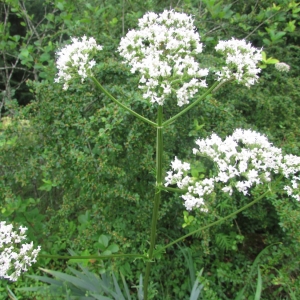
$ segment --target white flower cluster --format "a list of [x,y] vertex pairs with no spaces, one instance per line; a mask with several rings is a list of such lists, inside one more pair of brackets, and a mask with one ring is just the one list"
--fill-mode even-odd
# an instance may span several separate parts
[[209,71],[207,68],[200,68],[199,63],[195,60],[195,56],[202,52],[202,43],[200,43],[200,37],[193,24],[193,19],[185,13],[178,13],[173,10],[169,11],[165,10],[164,12],[158,15],[152,12],[147,13],[139,21],[139,29],[129,31],[121,41],[118,49],[120,53],[131,67],[132,74],[137,71],[142,75],[138,86],[144,91],[143,97],[150,100],[151,103],[157,103],[162,106],[166,98],[172,94],[176,96],[178,105],[181,106],[189,103],[189,98],[193,97],[198,91],[198,89],[207,87],[206,81],[203,77],[207,76]]
[[86,77],[91,74],[91,70],[96,63],[94,59],[89,58],[98,50],[102,50],[102,46],[98,45],[93,37],[88,39],[85,35],[80,39],[76,38],[72,38],[72,44],[66,46],[60,50],[57,54],[58,58],[56,64],[58,69],[58,73],[56,79],[55,77],[55,82],[60,82],[61,79],[64,83],[63,89],[67,90],[69,86],[69,82],[73,79],[72,78],[77,76],[81,77],[82,83]]
[[275,147],[269,142],[265,136],[250,130],[236,129],[232,135],[227,137],[224,141],[214,133],[208,139],[199,139],[195,142],[199,147],[192,150],[194,154],[206,157],[212,160],[217,167],[217,172],[213,177],[202,180],[189,176],[190,164],[182,162],[176,158],[171,164],[172,171],[167,172],[165,187],[171,184],[177,184],[178,188],[189,190],[186,194],[181,197],[185,200],[186,209],[190,210],[197,207],[204,211],[207,209],[205,205],[205,196],[211,194],[216,188],[216,184],[223,186],[222,191],[231,195],[234,189],[246,195],[249,195],[249,189],[256,185],[270,182],[277,174],[281,174],[291,183],[283,188],[288,195],[300,201],[299,190],[299,185],[300,177],[296,176],[300,171],[300,157],[292,155],[283,155],[281,149]]
[[261,69],[257,67],[258,63],[262,58],[261,50],[251,46],[252,45],[244,40],[238,40],[234,38],[228,41],[220,41],[215,48],[216,50],[226,56],[226,66],[222,67],[221,71],[216,72],[219,81],[226,81],[231,79],[235,79],[239,84],[243,84],[248,87],[254,84],[258,79],[258,74]]
[[275,64],[275,67],[278,71],[283,72],[289,72],[290,68],[291,67],[287,64],[283,62],[279,62]]
[[33,248],[33,243],[27,244],[21,242],[26,239],[25,233],[28,228],[20,226],[20,233],[15,232],[12,225],[6,225],[5,221],[2,222],[0,222],[0,277],[8,279],[12,281],[16,281],[21,274],[22,271],[27,271],[32,264],[36,262],[36,258],[40,250],[40,246],[36,249]]

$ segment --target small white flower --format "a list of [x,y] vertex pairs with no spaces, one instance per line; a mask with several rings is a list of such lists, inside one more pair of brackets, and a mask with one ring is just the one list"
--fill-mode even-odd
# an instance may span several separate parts
[[275,64],[275,67],[278,71],[283,72],[289,72],[290,68],[291,67],[287,64],[283,62],[279,62]]
[[258,79],[258,73],[260,72],[260,68],[258,68],[258,62],[262,60],[261,49],[253,48],[250,43],[248,43],[244,40],[238,40],[234,38],[228,41],[220,41],[215,48],[217,51],[225,56],[225,66],[221,67],[223,68],[216,73],[219,81],[226,81],[231,79],[235,79],[239,84],[243,84],[248,87],[254,84]]
[[80,39],[76,38],[72,38],[72,44],[66,46],[56,53],[58,57],[56,63],[58,70],[57,76],[53,82],[59,83],[60,81],[64,82],[63,90],[67,90],[69,86],[69,82],[75,77],[81,77],[82,82],[91,74],[91,70],[96,64],[95,60],[89,58],[97,51],[102,50],[102,46],[98,45],[93,37],[88,39],[84,36]]
[[213,192],[218,186],[225,193],[232,195],[234,189],[242,193],[246,196],[250,194],[250,189],[256,185],[268,183],[278,174],[283,174],[290,184],[285,186],[284,189],[288,195],[300,202],[299,185],[300,177],[295,175],[300,172],[300,157],[293,155],[283,155],[281,149],[274,147],[265,136],[250,130],[236,129],[231,136],[227,137],[223,140],[215,134],[205,139],[198,139],[196,143],[198,147],[193,149],[193,153],[202,157],[206,157],[213,161],[217,170],[212,177],[201,180],[197,180],[189,175],[190,164],[186,164],[177,158],[171,163],[173,171],[167,172],[166,185],[172,184],[176,183],[179,188],[189,190],[183,197],[187,211],[196,207],[205,212],[205,198]]
[[6,225],[5,221],[0,223],[0,277],[11,280],[12,281],[16,281],[21,274],[21,272],[26,272],[32,263],[36,262],[36,258],[40,250],[40,245],[37,249],[33,249],[33,243],[27,244],[21,244],[22,240],[26,239],[25,233],[27,229],[26,227],[19,226],[20,233],[14,232],[12,225]]
[[191,98],[197,93],[200,88],[206,88],[206,83],[204,77],[208,75],[208,68],[201,68],[195,57],[202,52],[202,46],[199,35],[196,31],[191,17],[183,13],[178,13],[173,10],[169,11],[165,10],[162,14],[157,14],[150,12],[144,15],[139,21],[139,28],[128,32],[126,36],[122,38],[118,50],[125,60],[131,67],[131,72],[139,72],[141,76],[139,88],[143,90],[143,97],[153,103],[163,105],[166,98],[176,90],[177,104],[181,106],[188,103]]
[[231,196],[233,192],[233,190],[231,186],[224,186],[226,187],[222,188],[222,191],[229,194]]

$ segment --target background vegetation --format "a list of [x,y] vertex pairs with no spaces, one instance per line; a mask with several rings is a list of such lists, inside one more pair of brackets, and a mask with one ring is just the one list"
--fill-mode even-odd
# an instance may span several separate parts
[[[289,73],[278,73],[272,64],[262,71],[258,84],[251,88],[229,85],[215,94],[169,128],[165,141],[164,166],[166,170],[175,155],[183,159],[190,157],[195,138],[208,136],[213,132],[225,137],[238,127],[251,128],[267,135],[277,147],[281,147],[288,153],[299,154],[300,137],[299,125],[300,105],[299,90],[300,42],[300,4],[290,0],[251,0],[247,1],[187,0],[182,1],[152,0],[139,1],[135,0],[110,1],[100,0],[36,0],[32,1],[2,0],[0,4],[0,85],[1,89],[0,110],[0,200],[1,220],[29,227],[28,237],[42,247],[44,254],[67,254],[68,247],[80,254],[104,253],[105,249],[99,250],[99,237],[105,235],[120,253],[142,253],[148,249],[149,232],[153,195],[155,156],[155,131],[119,108],[103,95],[92,89],[92,85],[76,83],[65,93],[59,84],[54,84],[55,68],[55,51],[67,43],[71,36],[93,36],[104,49],[99,55],[96,77],[116,98],[140,113],[151,119],[154,108],[147,103],[136,89],[138,78],[123,64],[116,50],[121,37],[137,25],[137,20],[147,11],[161,12],[170,8],[192,14],[205,46],[205,53],[201,60],[206,67],[212,63],[211,51],[219,39],[245,38],[257,47],[263,47],[268,57],[274,57],[292,66]],[[298,228],[300,217],[300,204],[279,194],[263,201],[221,225],[205,231],[168,250],[153,268],[151,276],[153,290],[157,291],[157,299],[187,299],[190,287],[187,263],[178,246],[191,253],[194,268],[199,271],[203,268],[202,280],[205,284],[203,295],[204,299],[233,299],[247,282],[246,299],[252,299],[256,282],[256,273],[251,274],[250,269],[256,257],[261,253],[255,263],[260,265],[263,282],[262,299],[292,299],[293,295],[300,296],[299,266],[300,254],[300,234]],[[184,208],[178,195],[165,192],[159,216],[157,244],[164,245],[180,236],[230,213],[249,202],[249,198],[238,196],[220,199],[213,212],[207,216],[193,211],[189,216],[183,214]],[[123,259],[106,262],[91,261],[86,262],[91,270],[98,272],[104,269],[121,271],[131,285],[136,285],[144,263],[140,260]],[[12,289],[19,299],[34,299],[16,288],[34,286],[35,282],[24,276],[16,284],[0,281],[0,299],[6,299],[6,284]],[[66,261],[41,259],[30,274],[39,274],[38,266],[58,270],[66,270]],[[177,111],[177,107],[166,107],[166,117]]]

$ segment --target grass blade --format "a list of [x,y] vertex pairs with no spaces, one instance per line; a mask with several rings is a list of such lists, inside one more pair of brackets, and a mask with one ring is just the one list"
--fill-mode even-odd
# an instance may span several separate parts
[[254,300],[260,300],[262,289],[262,282],[261,273],[259,267],[258,268],[258,276],[257,285],[256,292]]
[[9,298],[13,300],[18,300],[14,294],[9,288],[7,285],[8,294]]
[[196,279],[193,286],[190,297],[190,300],[197,300],[200,294],[202,289],[203,289],[203,284],[200,284],[200,283],[198,279]]

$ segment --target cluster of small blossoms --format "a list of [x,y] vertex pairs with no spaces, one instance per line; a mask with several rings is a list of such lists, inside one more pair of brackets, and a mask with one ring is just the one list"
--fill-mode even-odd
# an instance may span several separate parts
[[55,78],[55,82],[64,82],[63,90],[67,90],[69,86],[69,82],[74,78],[80,76],[82,82],[91,74],[91,70],[96,63],[91,57],[97,50],[102,50],[102,46],[98,45],[93,37],[88,39],[85,35],[80,39],[76,38],[72,38],[72,44],[66,46],[56,53],[58,58],[56,63],[58,70],[57,77]]
[[220,71],[216,72],[219,81],[227,81],[233,79],[237,80],[238,83],[249,87],[255,83],[258,79],[258,73],[260,72],[260,68],[257,67],[258,63],[262,58],[261,50],[251,46],[252,45],[244,40],[238,40],[234,38],[228,41],[220,41],[215,48],[217,51],[225,55],[226,66],[222,67]]
[[291,67],[287,64],[283,62],[279,62],[275,64],[275,67],[278,71],[283,72],[289,72],[290,68]]
[[172,94],[176,96],[178,105],[181,106],[189,103],[189,99],[201,88],[208,87],[204,77],[208,75],[209,69],[200,67],[199,63],[195,60],[195,56],[202,52],[202,43],[200,43],[200,37],[194,26],[192,17],[185,14],[165,10],[162,14],[157,14],[150,12],[144,15],[139,21],[139,26],[138,30],[131,30],[127,34],[121,41],[118,49],[121,55],[130,66],[132,73],[138,71],[141,75],[139,88],[144,92],[143,97],[153,103],[157,103],[162,106],[166,98]]
[[33,248],[33,243],[27,244],[21,242],[26,239],[25,233],[28,228],[20,226],[19,230],[20,234],[13,230],[13,225],[6,225],[5,221],[2,222],[0,222],[0,278],[4,278],[8,279],[12,281],[16,281],[21,274],[22,271],[27,271],[32,264],[36,262],[36,258],[40,250],[40,246],[36,249]]
[[289,184],[285,185],[284,189],[288,195],[299,201],[300,201],[299,190],[299,185],[300,177],[297,176],[300,171],[300,157],[292,155],[283,155],[281,149],[275,147],[269,142],[265,136],[250,130],[236,129],[232,135],[227,137],[224,141],[214,133],[207,139],[198,139],[196,142],[198,148],[192,149],[194,154],[206,157],[213,161],[217,168],[215,176],[201,180],[189,176],[190,164],[182,162],[176,158],[171,164],[172,170],[167,173],[165,186],[172,184],[177,184],[178,188],[187,190],[186,194],[182,196],[185,202],[186,209],[191,210],[196,207],[206,212],[205,197],[221,186],[222,191],[231,195],[235,189],[245,195],[249,195],[249,190],[256,185],[271,182],[277,175],[281,174]]

